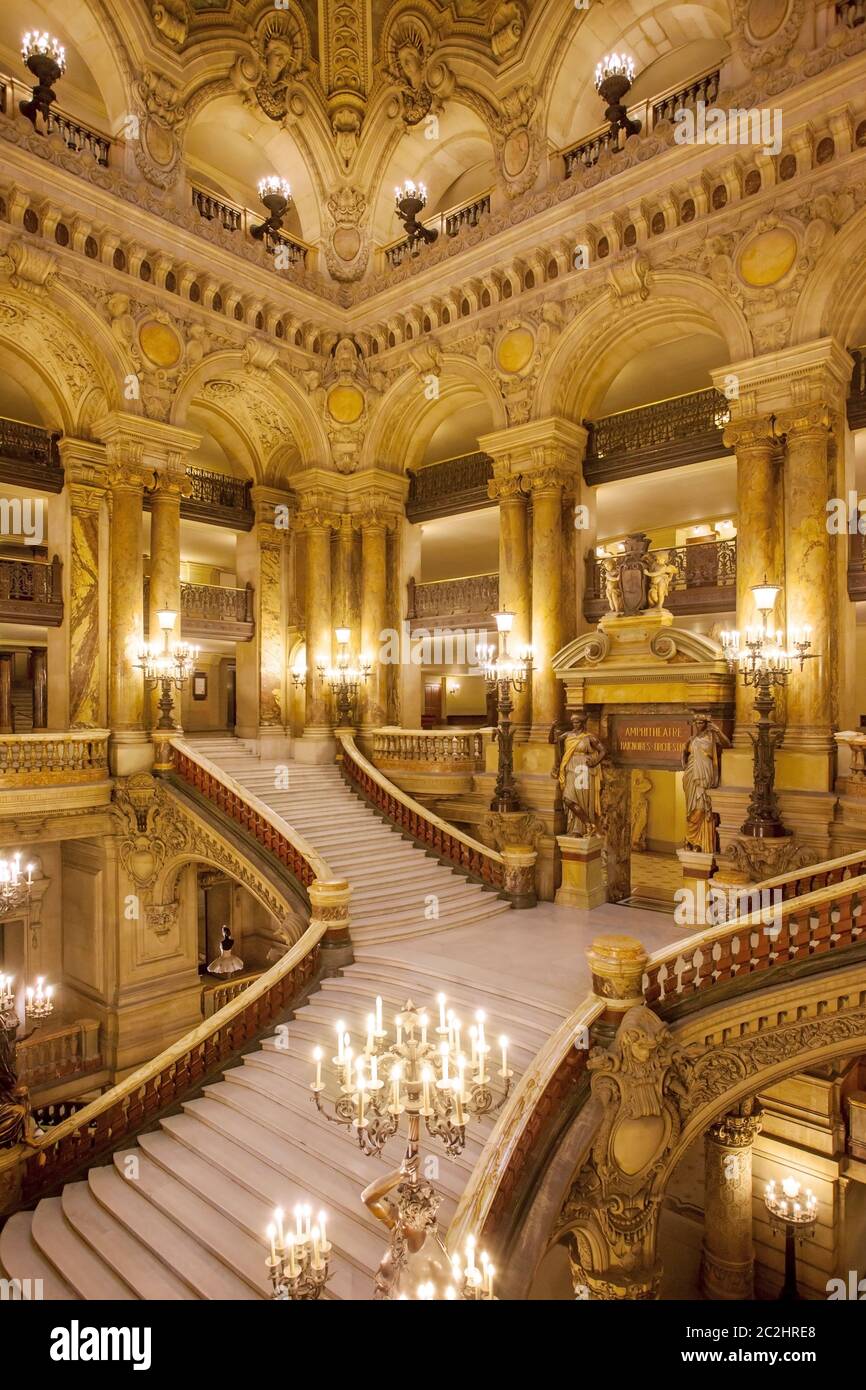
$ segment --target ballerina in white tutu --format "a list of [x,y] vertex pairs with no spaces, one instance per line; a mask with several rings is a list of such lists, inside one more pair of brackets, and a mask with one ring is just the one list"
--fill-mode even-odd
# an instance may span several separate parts
[[234,940],[227,925],[223,925],[219,957],[210,963],[207,968],[208,973],[216,975],[228,975],[242,971],[244,967],[244,961],[233,953]]

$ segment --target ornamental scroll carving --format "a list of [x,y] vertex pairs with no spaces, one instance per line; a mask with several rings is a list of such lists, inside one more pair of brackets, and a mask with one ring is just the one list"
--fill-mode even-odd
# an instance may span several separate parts
[[247,55],[238,58],[230,74],[231,82],[247,104],[257,103],[268,118],[276,122],[303,115],[307,107],[301,84],[307,75],[309,60],[309,39],[305,25],[296,7],[272,9],[264,12],[257,26]]

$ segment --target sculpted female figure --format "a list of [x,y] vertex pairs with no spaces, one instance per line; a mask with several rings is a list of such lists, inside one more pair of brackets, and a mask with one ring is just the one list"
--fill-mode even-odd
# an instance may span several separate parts
[[567,820],[567,830],[570,835],[583,836],[595,833],[600,820],[600,766],[607,753],[605,745],[594,735],[586,731],[587,715],[577,712],[571,716],[571,728],[561,733],[557,724],[551,727],[548,741],[556,743],[558,753],[557,760],[551,775],[558,780]]
[[705,715],[697,714],[692,722],[693,733],[682,752],[683,778],[686,807],[686,826],[685,845],[687,849],[713,853],[717,847],[716,822],[709,793],[720,784],[720,750],[731,746],[729,738]]

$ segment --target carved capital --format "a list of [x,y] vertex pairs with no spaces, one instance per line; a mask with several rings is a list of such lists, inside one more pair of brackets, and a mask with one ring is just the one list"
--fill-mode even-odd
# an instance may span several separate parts
[[718,1145],[725,1148],[739,1149],[749,1147],[762,1129],[762,1115],[758,1112],[753,1098],[747,1098],[733,1111],[726,1114],[711,1124],[706,1131],[706,1137]]
[[777,448],[777,438],[774,432],[773,422],[771,417],[757,417],[736,419],[726,426],[723,433],[724,446],[734,449],[738,457],[752,451],[775,452]]
[[341,514],[321,506],[304,507],[293,516],[291,524],[294,530],[301,533],[328,530],[339,530],[341,526]]
[[778,438],[784,437],[789,441],[810,438],[822,438],[833,428],[830,410],[824,402],[812,402],[790,408],[781,412],[775,419],[775,431]]
[[487,482],[488,497],[500,504],[517,501],[526,502],[526,492],[523,478],[519,475],[496,476]]

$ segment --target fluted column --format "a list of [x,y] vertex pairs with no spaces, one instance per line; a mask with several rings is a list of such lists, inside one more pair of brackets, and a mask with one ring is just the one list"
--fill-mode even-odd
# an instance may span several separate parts
[[[499,502],[499,607],[514,612],[514,620],[509,643],[511,654],[516,657],[531,642],[532,624],[530,589],[530,562],[527,494],[520,477],[497,469],[497,474],[488,486],[489,495]],[[517,732],[528,731],[532,721],[531,689],[527,686],[522,693],[513,695],[514,709],[512,720]]]
[[755,1112],[753,1099],[746,1099],[734,1112],[727,1114],[710,1126],[705,1135],[705,1197],[704,1232],[700,1278],[702,1290],[708,1298],[722,1300],[752,1299],[754,1260],[752,1217],[752,1144],[761,1128],[761,1116]]
[[[182,463],[172,460],[171,465],[157,475],[151,498],[151,522],[148,630],[150,644],[160,644],[163,639],[157,617],[159,611],[172,610],[177,614],[172,640],[181,641],[180,528],[180,499],[191,491]],[[176,727],[181,725],[180,700],[175,694],[174,717]],[[155,713],[157,694],[155,690],[151,697],[152,703],[151,716]]]
[[810,625],[812,649],[820,659],[807,661],[802,671],[794,670],[788,685],[785,748],[824,753],[833,751],[832,729],[837,709],[837,677],[835,643],[835,605],[848,599],[836,593],[832,548],[834,540],[827,525],[827,509],[831,437],[831,415],[825,403],[813,403],[781,412],[776,419],[776,432],[785,439],[784,497],[787,619],[790,631]]
[[[737,462],[737,628],[742,632],[760,622],[750,587],[765,580],[784,585],[785,567],[782,516],[783,506],[781,452],[770,417],[740,418],[725,429],[724,442],[735,450]],[[739,679],[736,683],[736,720],[738,740],[746,738],[746,731],[754,722],[754,693]],[[775,626],[784,627],[784,595],[780,595],[774,619]],[[777,701],[778,718],[783,706]],[[779,691],[779,702],[785,699]]]
[[395,517],[374,503],[358,514],[356,521],[361,533],[361,655],[371,663],[370,675],[361,699],[360,725],[365,731],[384,725],[387,717],[387,672],[381,659],[382,633],[388,628],[387,587],[387,534],[395,526]]

